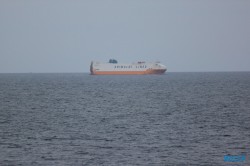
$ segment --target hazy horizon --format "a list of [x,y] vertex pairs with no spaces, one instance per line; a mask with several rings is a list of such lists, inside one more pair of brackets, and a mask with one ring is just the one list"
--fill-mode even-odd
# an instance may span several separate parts
[[49,1],[34,1],[30,0],[16,1],[1,0],[0,5],[0,73],[88,73],[91,60],[106,62],[113,57],[122,63],[129,63],[139,61],[153,62],[158,61],[167,66],[168,72],[213,72],[250,71],[250,1],[244,0],[224,0],[216,1],[206,0],[202,1],[190,0],[167,1],[163,0],[139,0],[135,1],[109,0],[100,1],[96,0],[76,1],[59,0]]

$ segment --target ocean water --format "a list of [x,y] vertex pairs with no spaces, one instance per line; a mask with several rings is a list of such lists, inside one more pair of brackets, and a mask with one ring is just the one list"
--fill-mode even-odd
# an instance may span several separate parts
[[[250,72],[226,72],[208,73],[167,73],[163,75],[113,76],[92,76],[88,74],[0,74],[0,165],[59,165],[106,165],[110,166],[125,165],[229,165],[250,165]],[[242,162],[230,162],[224,161],[224,155],[242,155],[247,158]]]

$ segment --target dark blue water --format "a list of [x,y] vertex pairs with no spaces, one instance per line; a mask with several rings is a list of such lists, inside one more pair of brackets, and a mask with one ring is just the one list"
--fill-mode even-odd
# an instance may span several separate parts
[[[93,76],[86,74],[0,74],[0,165],[115,165],[242,165],[250,165],[249,157],[250,151],[250,72],[231,72],[226,73],[168,73],[164,75],[118,76]],[[224,155],[246,155],[246,161],[232,163],[224,161]]]

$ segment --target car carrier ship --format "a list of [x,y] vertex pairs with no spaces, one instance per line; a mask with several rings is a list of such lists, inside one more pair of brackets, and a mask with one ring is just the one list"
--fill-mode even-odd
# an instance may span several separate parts
[[118,63],[118,61],[114,59],[110,59],[109,62],[105,63],[98,62],[94,61],[92,61],[90,67],[90,71],[92,75],[136,75],[155,74],[161,74],[165,73],[167,69],[165,65],[164,65],[159,62],[155,62],[147,63],[142,61],[135,63],[128,64]]

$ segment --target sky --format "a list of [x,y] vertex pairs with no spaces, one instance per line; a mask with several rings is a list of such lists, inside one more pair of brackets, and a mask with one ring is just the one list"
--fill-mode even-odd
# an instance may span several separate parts
[[152,62],[159,61],[166,66],[169,72],[193,72],[216,71],[250,71],[250,0],[0,0],[0,73],[21,73],[32,72],[36,73],[59,72],[88,72],[91,60],[106,62],[112,57],[122,63],[128,63],[140,61]]

